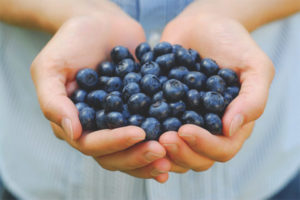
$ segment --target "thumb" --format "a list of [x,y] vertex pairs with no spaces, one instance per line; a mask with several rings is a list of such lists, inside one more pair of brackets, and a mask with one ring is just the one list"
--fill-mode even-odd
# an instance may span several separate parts
[[82,128],[78,116],[78,112],[73,102],[68,98],[66,88],[66,83],[67,79],[65,74],[57,69],[54,65],[52,66],[39,66],[34,62],[31,68],[31,73],[33,81],[35,85],[41,109],[47,119],[54,123],[62,128],[68,137],[75,140],[79,138],[81,134]]
[[265,65],[260,64],[253,67],[246,67],[246,70],[241,72],[240,80],[241,82],[241,88],[239,94],[229,105],[226,110],[223,120],[224,127],[223,129],[224,135],[231,136],[237,132],[243,125],[255,120],[259,118],[263,113],[268,97],[269,90],[274,74],[274,68],[270,60],[269,62],[265,62]]

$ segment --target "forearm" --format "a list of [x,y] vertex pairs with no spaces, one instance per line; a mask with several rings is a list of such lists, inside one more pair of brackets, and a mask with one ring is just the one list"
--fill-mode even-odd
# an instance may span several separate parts
[[300,0],[201,0],[195,2],[195,9],[197,6],[198,10],[194,12],[203,13],[210,12],[212,11],[218,14],[223,14],[230,17],[234,18],[239,21],[250,31],[255,29],[262,25],[277,19],[283,18],[299,11],[300,11]]
[[71,18],[76,16],[87,15],[101,15],[101,12],[109,11],[111,8],[116,9],[116,6],[109,2],[105,0],[100,1],[86,0],[0,0],[0,20],[9,23],[40,29],[53,33],[57,31],[60,26],[66,21]]

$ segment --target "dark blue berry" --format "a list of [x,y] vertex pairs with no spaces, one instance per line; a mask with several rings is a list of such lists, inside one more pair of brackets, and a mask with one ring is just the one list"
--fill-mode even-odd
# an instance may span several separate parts
[[204,58],[203,60],[202,58],[200,65],[201,63],[201,68],[203,73],[204,73],[208,76],[214,75],[218,73],[219,67],[215,61],[209,58]]
[[216,92],[206,92],[203,99],[203,104],[205,109],[209,112],[217,113],[221,113],[224,110],[225,104],[223,96],[220,93]]
[[106,83],[105,86],[105,90],[106,92],[119,91],[121,90],[123,85],[122,86],[122,81],[120,77],[110,77]]
[[201,99],[198,91],[194,89],[190,90],[189,90],[186,95],[186,102],[189,107],[195,109],[200,107],[201,105]]
[[239,83],[237,74],[233,70],[226,68],[222,69],[220,69],[218,73],[218,75],[224,79],[226,81],[227,85],[238,85]]
[[96,125],[98,130],[107,129],[106,122],[106,117],[105,112],[104,110],[100,110],[96,112]]
[[161,91],[157,92],[157,93],[153,95],[152,102],[154,103],[160,101],[165,101],[164,98],[163,93],[164,92]]
[[157,44],[156,44],[153,49],[154,53],[156,57],[166,54],[171,53],[173,49],[172,45],[170,43],[166,42],[161,42]]
[[116,95],[108,94],[105,99],[105,110],[106,112],[117,111],[121,112],[123,108],[123,102],[121,97]]
[[185,111],[186,110],[186,106],[184,102],[182,101],[177,101],[179,102],[174,102],[169,104],[171,112],[171,115],[176,117],[180,117]]
[[219,116],[215,114],[211,113],[209,113],[204,116],[205,126],[206,129],[213,134],[221,134],[222,132],[222,122]]
[[202,116],[194,111],[188,110],[190,111],[185,111],[182,116],[181,119],[184,124],[192,124],[202,127],[204,126],[204,121]]
[[123,105],[123,109],[122,113],[125,118],[126,119],[127,119],[131,116],[128,108],[127,104],[125,104]]
[[78,111],[80,112],[83,108],[88,107],[89,107],[88,104],[87,104],[83,102],[78,102],[80,103],[76,103],[75,105]]
[[115,95],[121,97],[122,97],[122,95],[120,91],[112,91],[114,92],[110,92],[109,95]]
[[185,84],[183,82],[183,85],[185,93],[187,93],[189,91],[189,87]]
[[154,117],[159,120],[163,120],[169,116],[170,112],[170,108],[168,104],[166,102],[162,101],[157,101],[159,102],[156,102],[150,106],[149,111],[149,116]]
[[122,91],[122,94],[125,101],[127,101],[132,95],[140,92],[140,88],[138,84],[134,82],[130,82],[132,83],[129,83],[125,86],[124,87]]
[[178,131],[178,130],[182,124],[179,119],[178,119],[174,117],[170,118],[168,118],[163,122],[162,127],[163,125],[163,129],[166,133],[166,131]]
[[168,77],[164,76],[159,76],[160,83],[163,85],[168,79]]
[[107,95],[107,93],[103,90],[95,90],[91,92],[87,95],[86,101],[87,100],[86,102],[95,109],[103,108],[103,107],[105,103],[105,98]]
[[111,59],[112,59],[114,63],[118,63],[122,60],[128,58],[132,58],[132,56],[129,51],[128,48],[121,46],[117,46],[113,48],[111,52]]
[[149,51],[145,53],[144,53],[142,57],[141,58],[140,63],[143,64],[147,62],[150,62],[154,60],[154,55],[153,51]]
[[148,117],[150,118],[146,118],[144,122],[141,124],[141,128],[146,132],[146,141],[149,140],[158,140],[160,136],[161,132],[161,126],[160,122],[156,119],[152,117]]
[[135,72],[131,72],[127,74],[126,74],[123,80],[123,84],[126,85],[131,82],[139,83],[139,81],[140,81],[142,77],[141,74]]
[[182,48],[178,50],[177,51],[175,55],[176,59],[176,63],[177,65],[181,65],[186,67],[190,69],[192,69],[194,65],[195,64],[192,56],[187,49],[183,48]]
[[171,79],[176,79],[182,81],[183,81],[184,76],[188,74],[189,72],[189,70],[185,67],[183,66],[178,67],[174,68],[169,72],[168,77]]
[[161,87],[161,84],[157,76],[156,76],[152,74],[147,74],[141,79],[140,84],[140,85],[143,91],[149,95],[152,95],[159,91]]
[[225,93],[226,93],[230,94],[234,99],[238,94],[240,89],[239,88],[239,87],[234,86],[230,86],[226,88]]
[[223,94],[225,107],[226,107],[230,104],[233,99],[232,95],[228,93],[224,92],[226,93]]
[[164,97],[168,100],[172,102],[178,101],[184,97],[185,93],[185,89],[183,84],[179,81],[175,79],[171,79],[164,83],[163,87],[163,91]]
[[135,52],[135,54],[138,60],[141,61],[142,56],[147,52],[151,51],[151,47],[150,46],[147,42],[144,42],[140,44],[136,47]]
[[191,56],[194,63],[198,63],[197,62],[199,63],[201,60],[199,53],[195,50],[190,48],[189,50],[188,48],[188,51]]
[[71,98],[74,103],[83,102],[85,101],[87,94],[87,92],[86,91],[81,89],[78,89],[73,93]]
[[98,80],[98,88],[103,89],[105,89],[105,87],[107,83],[110,78],[111,77],[105,76],[100,76]]
[[139,72],[141,67],[140,63],[135,62],[135,70],[133,71],[138,72]]
[[129,125],[140,126],[144,120],[144,117],[142,115],[136,114],[137,115],[133,115],[129,117],[128,121]]
[[95,117],[96,113],[94,109],[90,107],[86,107],[82,109],[79,113],[79,119],[81,123],[83,130],[94,130],[96,128]]
[[139,113],[144,115],[148,110],[149,105],[151,104],[151,100],[148,96],[143,93],[136,93],[138,94],[133,94],[129,99],[127,103],[129,110],[132,113]]
[[192,71],[190,72],[184,76],[183,82],[191,89],[195,89],[200,90],[203,88],[204,88],[206,79],[207,79],[205,75],[203,73],[195,71]]
[[206,89],[209,91],[213,91],[218,92],[222,94],[224,93],[226,88],[226,84],[224,80],[219,76],[218,75],[214,75],[214,76],[209,77],[206,82]]
[[165,72],[166,74],[174,65],[175,67],[175,55],[172,53],[168,53],[170,54],[165,54],[160,56],[156,58],[156,62],[160,67],[161,71]]
[[175,53],[180,49],[184,47],[180,46],[182,45],[176,44],[172,46],[172,53],[176,54]]
[[125,126],[126,125],[126,120],[124,116],[119,112],[109,112],[105,117],[105,121],[107,126],[109,129],[113,129]]
[[80,88],[82,88],[86,90],[91,90],[95,88],[97,86],[98,82],[98,75],[96,71],[92,69],[88,68],[86,68],[81,70],[77,73],[76,78],[77,84],[78,84]]
[[159,65],[155,62],[151,61],[152,62],[148,62],[142,65],[141,69],[141,73],[142,75],[151,74],[158,76],[160,75],[160,69]]
[[98,65],[98,71],[101,76],[113,76],[115,71],[115,65],[111,62],[105,61],[107,62],[103,62]]
[[195,63],[195,68],[194,66],[195,70],[196,71],[201,72],[202,71],[201,66],[201,64],[199,63]]
[[131,72],[134,72],[135,70],[135,66],[136,68],[134,61],[131,59],[125,59],[121,61],[120,61],[116,67],[115,71],[116,75],[120,77],[124,77],[127,74]]

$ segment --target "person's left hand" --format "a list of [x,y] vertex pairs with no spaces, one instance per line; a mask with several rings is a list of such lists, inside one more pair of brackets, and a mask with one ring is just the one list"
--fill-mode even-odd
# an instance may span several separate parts
[[194,125],[185,125],[180,128],[178,132],[166,132],[160,137],[159,142],[166,148],[168,158],[172,161],[173,165],[171,171],[181,173],[185,172],[190,169],[197,171],[203,171],[208,169],[213,165],[215,161],[224,162],[229,160],[235,156],[251,133],[254,125],[254,121],[260,117],[264,110],[268,95],[269,88],[274,75],[274,69],[271,61],[256,44],[242,24],[233,18],[211,11],[206,10],[202,12],[198,4],[194,3],[188,7],[185,11],[167,25],[162,35],[161,41],[165,41],[175,44],[180,44],[187,48],[192,48],[198,51],[203,58],[208,57],[214,59],[219,64],[221,68],[230,68],[236,71],[240,77],[241,89],[239,95],[235,98],[227,108],[222,120],[223,126],[223,135],[219,136],[214,135],[204,129]]

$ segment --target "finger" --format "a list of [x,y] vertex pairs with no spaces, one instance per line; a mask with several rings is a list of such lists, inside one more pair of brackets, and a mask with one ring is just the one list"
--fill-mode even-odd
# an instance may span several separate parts
[[127,170],[131,170],[143,167],[156,160],[160,158],[162,158],[166,155],[166,151],[165,150],[158,142],[154,141],[147,141],[149,142],[144,142],[130,148],[126,150],[100,157],[97,157],[96,160],[103,168],[110,170],[120,170],[122,171]]
[[64,138],[66,135],[66,134],[63,129],[54,123],[52,122],[50,122],[50,124],[55,135],[58,139],[64,140]]
[[65,133],[67,133],[68,137],[75,140],[79,138],[82,130],[78,116],[78,112],[73,102],[68,98],[65,85],[67,80],[66,79],[66,75],[58,71],[58,66],[52,65],[48,66],[44,66],[34,63],[31,68],[31,72],[33,81],[34,81],[41,109],[47,119],[54,123],[63,128]]
[[178,136],[177,132],[171,131],[167,132],[160,136],[159,141],[167,150],[167,154],[170,159],[176,164],[184,168],[190,168],[194,170],[195,171],[204,171],[210,168],[214,163],[214,161],[199,154],[194,151]]
[[171,157],[170,159],[167,155],[166,158],[167,159],[170,161],[171,165],[171,167],[170,172],[179,173],[185,173],[191,169],[189,168],[185,168],[176,164],[176,163],[171,160]]
[[230,136],[236,133],[243,125],[255,120],[259,118],[262,114],[264,110],[267,101],[270,85],[274,75],[274,69],[271,62],[266,61],[262,61],[254,67],[250,67],[246,68],[244,72],[241,72],[240,80],[241,82],[241,89],[238,96],[233,100],[227,108],[225,114],[223,118],[223,132],[226,136]]
[[130,175],[140,178],[144,178],[146,179],[153,178],[159,182],[162,183],[168,180],[168,171],[170,170],[171,166],[171,164],[167,159],[163,158],[153,162],[145,167],[140,168],[133,170],[122,171]]
[[129,126],[110,130],[108,129],[102,130],[84,134],[76,141],[67,138],[67,142],[84,154],[95,157],[103,156],[109,154],[116,153],[114,152],[122,151],[145,139],[145,134],[144,130],[138,127],[134,126]]
[[238,132],[238,133],[230,137],[224,136],[217,136],[212,134],[206,130],[197,126],[193,125],[185,125],[180,128],[178,132],[179,136],[196,152],[213,160],[223,162],[230,160],[240,149],[245,141],[251,133],[254,126],[254,122],[250,122],[242,127]]

